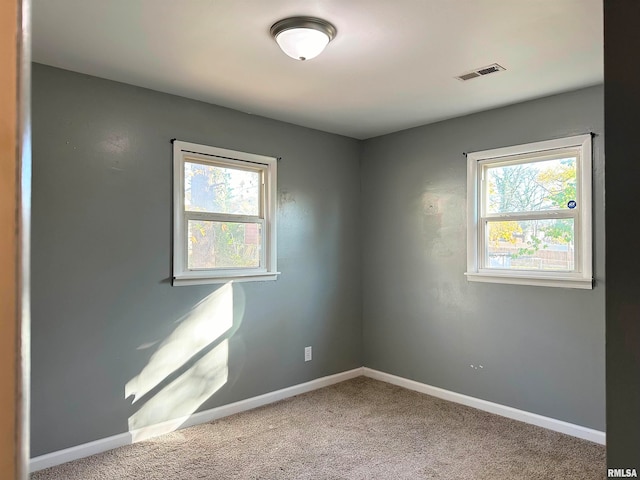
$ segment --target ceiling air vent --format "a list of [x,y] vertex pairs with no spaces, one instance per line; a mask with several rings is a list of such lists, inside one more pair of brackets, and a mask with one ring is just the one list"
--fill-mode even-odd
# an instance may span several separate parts
[[482,76],[488,75],[494,73],[505,70],[506,69],[498,64],[491,64],[493,65],[486,66],[463,74],[455,78],[462,81],[465,81]]

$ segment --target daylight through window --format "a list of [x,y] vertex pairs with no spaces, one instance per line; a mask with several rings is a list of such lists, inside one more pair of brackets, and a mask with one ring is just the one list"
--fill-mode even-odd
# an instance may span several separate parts
[[591,243],[591,136],[586,135],[468,154],[468,263],[467,278],[472,281],[525,284],[579,288],[592,288]]
[[276,272],[275,243],[275,199],[277,162],[274,158],[183,142],[174,140],[174,285],[225,282],[231,280],[266,280],[275,279]]

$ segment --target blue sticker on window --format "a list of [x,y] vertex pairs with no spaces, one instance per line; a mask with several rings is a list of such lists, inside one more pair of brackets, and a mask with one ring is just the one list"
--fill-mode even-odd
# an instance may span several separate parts
[[569,209],[573,209],[575,208],[577,204],[575,200],[570,200],[567,205]]

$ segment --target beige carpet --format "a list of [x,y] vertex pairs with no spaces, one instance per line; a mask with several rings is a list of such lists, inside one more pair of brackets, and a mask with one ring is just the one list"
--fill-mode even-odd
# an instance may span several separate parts
[[147,441],[35,473],[31,480],[81,480],[142,479],[146,480],[235,479],[459,479],[513,480],[554,479],[599,480],[605,477],[605,447],[366,378],[360,377],[352,380],[211,423],[189,428]]

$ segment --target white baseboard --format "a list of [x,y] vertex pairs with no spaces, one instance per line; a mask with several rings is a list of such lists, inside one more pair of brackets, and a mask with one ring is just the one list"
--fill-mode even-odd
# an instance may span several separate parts
[[[300,384],[233,403],[197,413],[185,418],[180,425],[180,429],[208,422],[241,412],[249,410],[331,385],[363,375],[363,367],[324,377]],[[123,446],[132,444],[136,435],[135,431],[120,434],[32,458],[29,465],[29,471],[33,472],[106,451]],[[152,427],[161,432],[167,432],[162,427],[163,423]],[[174,420],[165,423],[176,423]]]
[[29,462],[29,471],[30,473],[47,468],[110,450],[123,446],[128,445],[132,443],[132,436],[130,432],[127,432],[91,442],[57,451],[36,457],[31,458]]
[[[362,367],[321,378],[212,409],[196,413],[184,419],[178,428],[180,429],[208,422],[265,405],[328,386],[363,375],[378,380],[499,415],[605,445],[606,443],[606,433],[600,431],[562,421],[454,392],[365,367]],[[138,431],[131,431],[32,458],[29,467],[30,472],[36,471],[131,444]],[[160,432],[166,432],[163,423],[149,427]],[[165,424],[176,424],[173,419]]]
[[569,435],[604,445],[606,444],[606,433],[604,432],[533,413],[472,397],[425,384],[372,369],[364,367],[364,376],[430,395],[439,398],[468,406],[495,414]]

